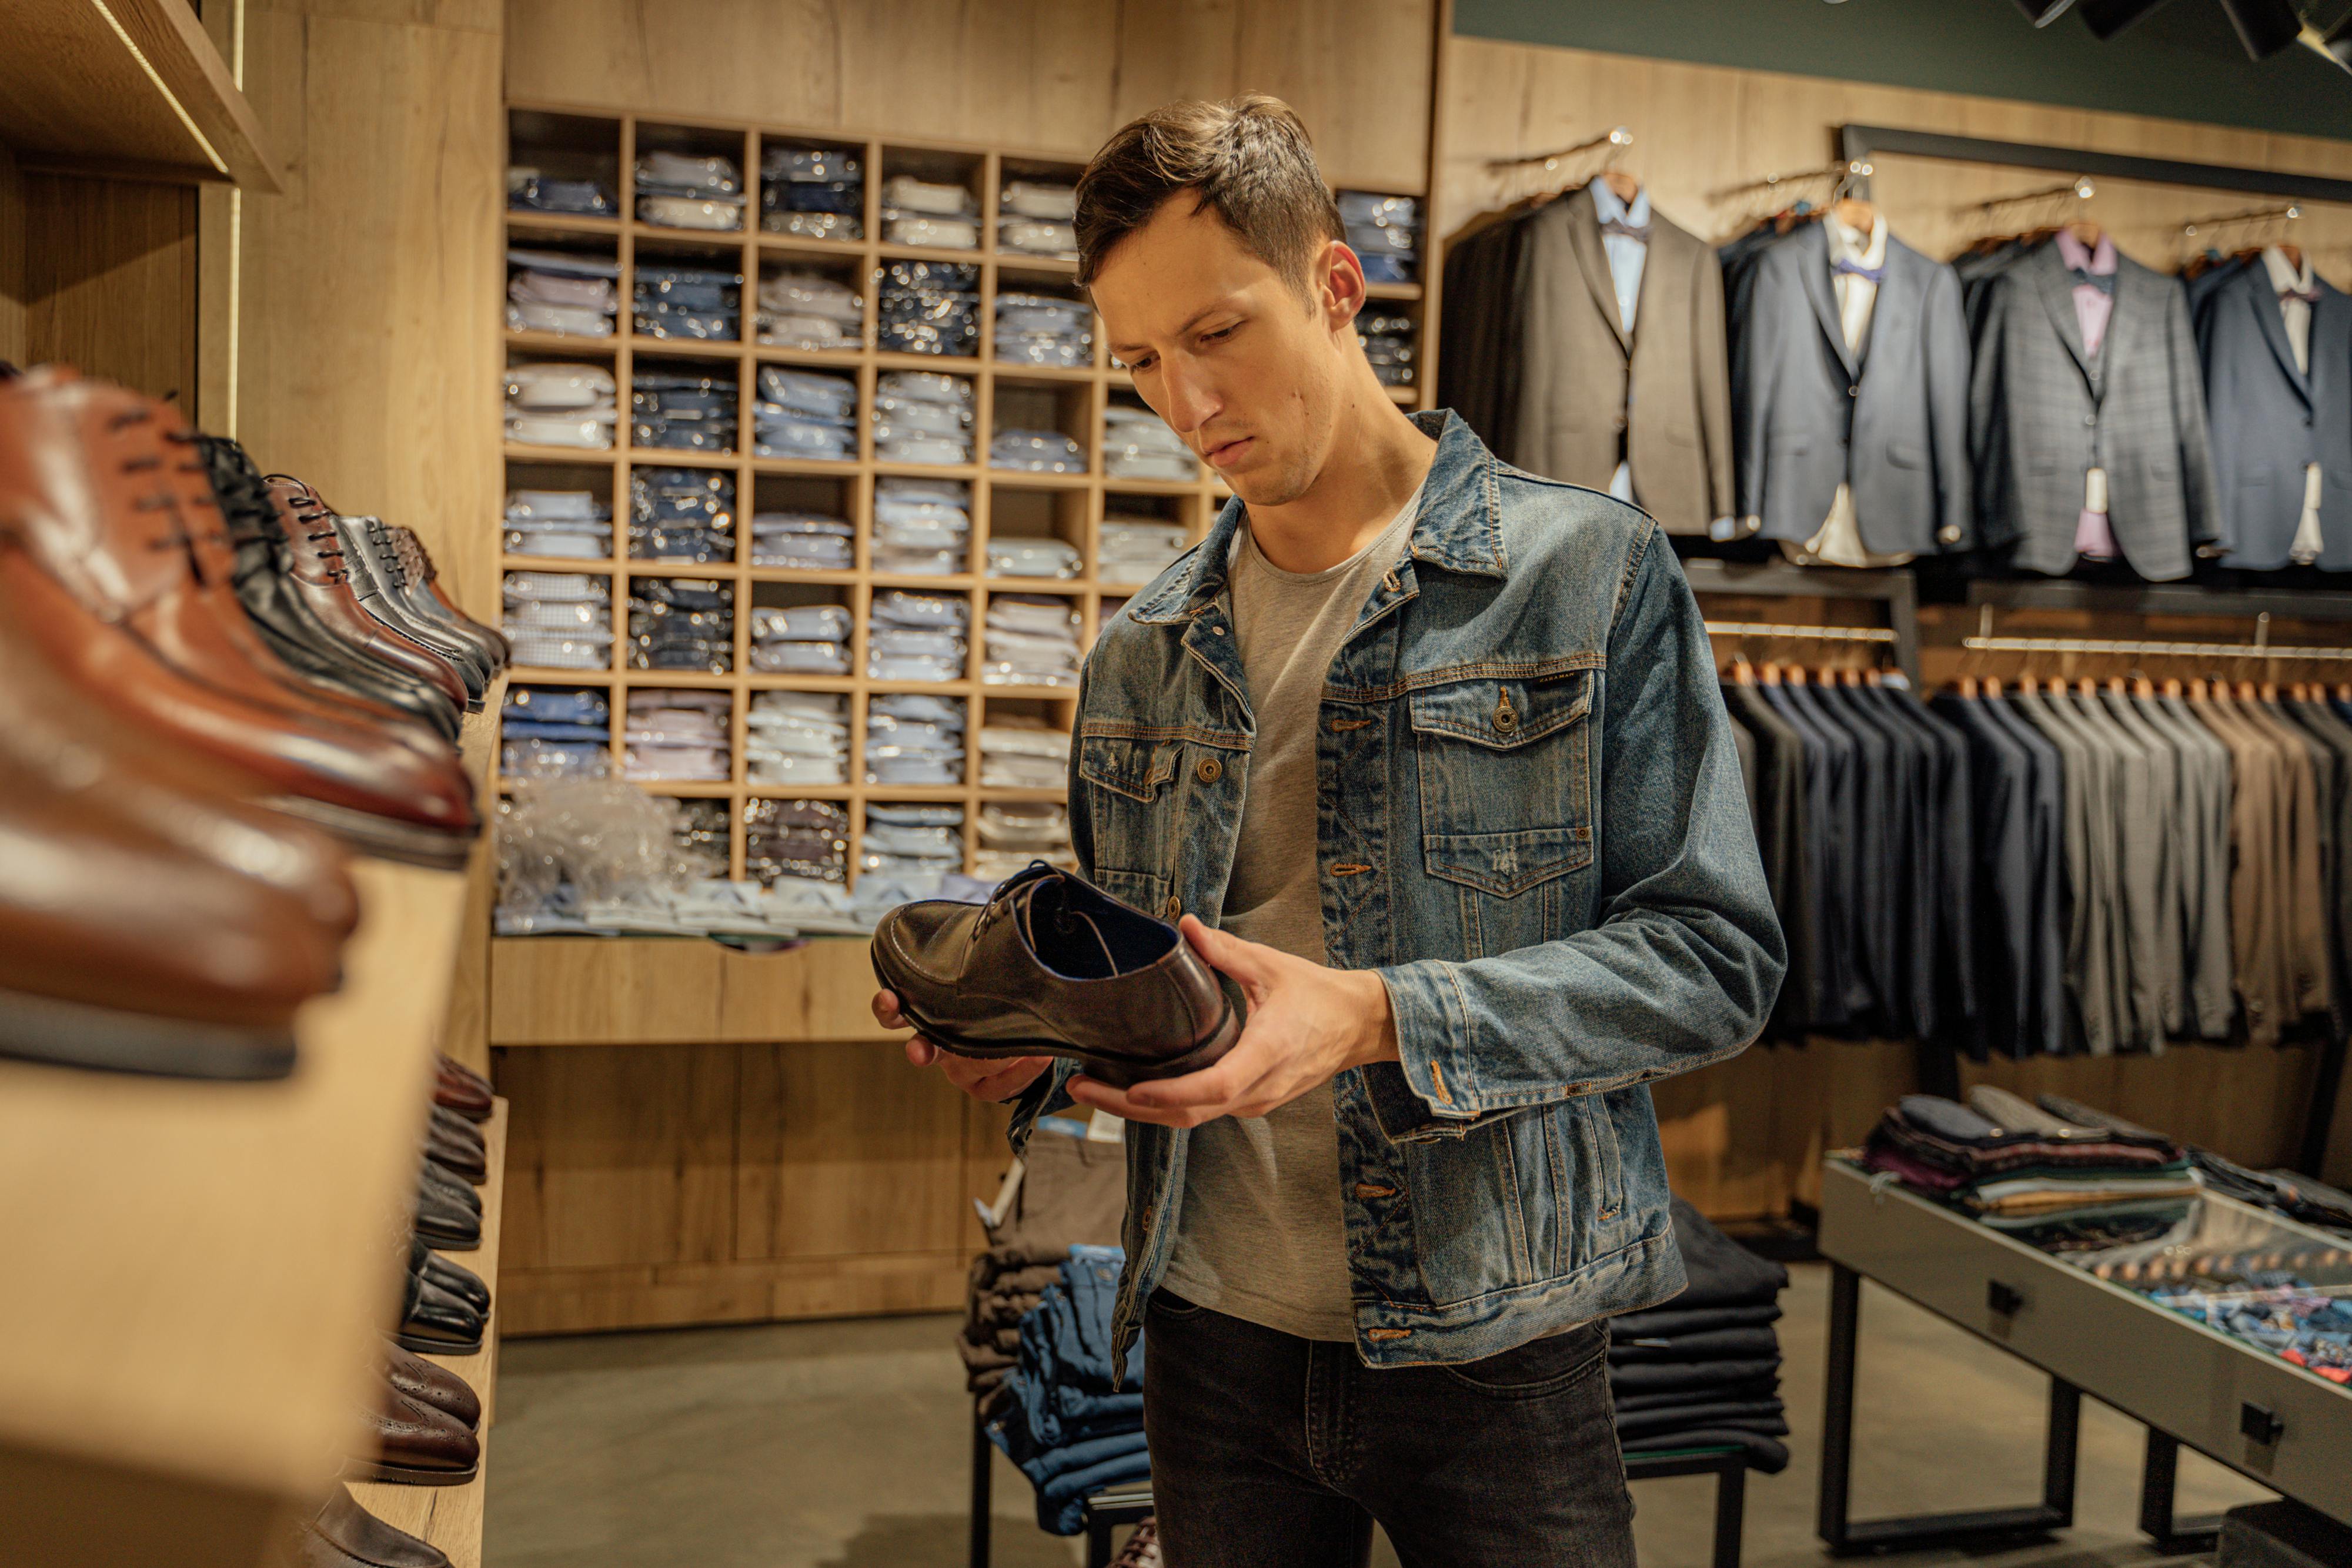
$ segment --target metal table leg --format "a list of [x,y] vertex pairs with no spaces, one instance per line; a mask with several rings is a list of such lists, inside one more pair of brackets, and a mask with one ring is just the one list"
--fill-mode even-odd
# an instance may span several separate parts
[[1744,1451],[1733,1454],[1718,1472],[1712,1568],[1740,1568],[1742,1552],[1745,1479],[1748,1467]]
[[2139,1530],[2149,1538],[2156,1550],[2167,1555],[2183,1555],[2210,1552],[2217,1546],[2221,1520],[2216,1514],[2181,1520],[2176,1513],[2177,1467],[2180,1444],[2168,1435],[2151,1427],[2147,1430],[2139,1515]]
[[973,1426],[973,1449],[971,1462],[969,1540],[969,1568],[990,1568],[992,1552],[992,1449],[976,1409]]

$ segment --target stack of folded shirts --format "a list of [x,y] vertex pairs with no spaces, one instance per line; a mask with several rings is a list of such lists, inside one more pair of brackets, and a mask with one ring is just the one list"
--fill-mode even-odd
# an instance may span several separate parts
[[767,918],[772,929],[803,935],[872,935],[881,912],[867,915],[843,885],[810,877],[781,876],[766,889],[764,901]]
[[735,271],[652,263],[641,258],[635,268],[634,330],[643,337],[730,341],[740,340],[742,274]]
[[723,800],[693,799],[677,800],[677,819],[674,836],[684,871],[691,883],[723,883],[729,870],[730,844],[728,805]]
[[1790,1456],[1781,1439],[1789,1430],[1779,1392],[1780,1350],[1773,1323],[1782,1315],[1777,1298],[1789,1282],[1786,1270],[1739,1247],[1678,1197],[1670,1202],[1673,1228],[1689,1281],[1685,1291],[1659,1306],[1610,1319],[1609,1374],[1620,1441],[1625,1454],[1737,1446],[1746,1452],[1748,1466],[1770,1474],[1785,1469]]
[[[991,802],[982,807],[978,824],[979,842],[973,875],[984,881],[999,883],[1038,860],[1066,865],[1072,859],[1066,808],[1057,801]],[[982,742],[983,771],[986,768],[987,742],[984,729]]]
[[819,239],[855,240],[862,237],[864,194],[862,161],[853,150],[835,148],[814,148],[769,145],[761,156],[761,228],[767,232]]
[[857,455],[854,416],[857,386],[851,376],[765,365],[758,374],[759,401],[755,404],[755,456],[827,461],[850,461]]
[[2196,1195],[2200,1189],[2192,1164],[2179,1147],[2159,1134],[2071,1123],[1990,1085],[1979,1085],[1966,1105],[1931,1095],[1906,1095],[1873,1129],[1861,1157],[1863,1167],[1892,1176],[1907,1186],[1967,1208],[1990,1219],[2026,1219],[2060,1208]]
[[1149,582],[1181,554],[1186,547],[1187,531],[1183,526],[1148,517],[1107,515],[1100,526],[1097,577],[1106,583],[1139,584]]
[[604,694],[596,691],[514,685],[509,689],[501,712],[501,773],[507,777],[553,778],[604,776],[609,773],[609,704]]
[[1077,249],[1074,221],[1076,192],[1074,186],[1027,181],[1008,181],[1000,190],[998,243],[1001,249],[1028,254],[1076,258]]
[[638,688],[629,693],[624,738],[625,742],[624,777],[634,780],[725,782],[730,778],[729,727],[732,694],[716,691],[683,691]]
[[[967,705],[961,698],[901,693],[875,695],[869,698],[865,758],[866,783],[904,788],[952,788],[963,783]],[[961,823],[961,812],[952,821]]]
[[618,206],[608,186],[595,180],[552,178],[533,166],[510,164],[507,173],[508,204],[514,209],[605,217],[615,215]]
[[636,446],[715,453],[731,452],[735,447],[738,424],[737,376],[731,371],[716,375],[636,368],[633,373],[632,441]]
[[993,347],[998,361],[1081,369],[1093,363],[1092,310],[1086,303],[1063,298],[1019,293],[1001,293],[997,296]]
[[[2352,1236],[2352,1197],[2307,1176],[2283,1170],[2255,1171],[2196,1145],[2182,1143],[2181,1147],[2198,1171],[2202,1188],[2284,1216],[2305,1225]],[[2066,1123],[2159,1139],[2160,1135],[2122,1118],[2046,1092],[2036,1098],[2039,1108]]]
[[849,639],[853,624],[848,608],[835,603],[787,606],[759,605],[751,611],[751,667],[763,673],[846,676],[850,672]]
[[848,570],[853,565],[853,527],[845,519],[815,512],[788,510],[756,513],[751,519],[751,564],[758,567],[811,570]]
[[698,564],[731,561],[735,556],[732,530],[734,478],[726,473],[692,468],[634,468],[631,473],[630,555],[633,559]]
[[992,439],[989,462],[993,468],[1024,472],[1067,474],[1084,473],[1087,465],[1084,449],[1075,439],[1060,432],[1016,428],[1000,430]]
[[963,185],[926,181],[911,175],[896,175],[883,182],[882,238],[888,244],[970,250],[979,246],[978,204],[971,190]]
[[969,357],[978,353],[978,268],[975,265],[901,259],[889,262],[883,271],[877,310],[877,345],[882,350]]
[[709,580],[633,578],[630,583],[630,668],[725,674],[732,668],[733,622],[731,585]]
[[1106,408],[1103,437],[1104,472],[1111,478],[1157,480],[1190,483],[1199,476],[1192,453],[1167,423],[1149,410],[1114,402]]
[[764,276],[758,287],[758,340],[761,344],[799,350],[856,350],[863,342],[863,302],[859,294],[846,284],[813,269],[790,268]]
[[920,479],[908,476],[882,476],[875,482],[871,570],[883,575],[947,576],[963,572],[969,563],[970,486],[962,481]]
[[845,884],[846,878],[848,823],[845,810],[838,803],[824,800],[759,799],[746,802],[746,874],[764,885],[787,877]]
[[969,378],[931,372],[887,371],[878,378],[873,415],[876,460],[905,464],[959,465],[972,462],[974,388]]
[[521,444],[605,450],[613,447],[617,419],[617,384],[611,370],[593,365],[560,361],[509,365],[505,381],[507,440]]
[[609,578],[574,573],[517,571],[504,575],[501,630],[513,644],[513,664],[519,667],[593,670],[609,669],[614,635]]
[[1419,257],[1419,202],[1414,197],[1342,190],[1337,199],[1348,243],[1359,255],[1368,282],[1400,283],[1412,281],[1417,273]]
[[867,676],[889,682],[950,682],[964,679],[970,612],[970,601],[961,597],[890,590],[874,594],[869,613]]
[[1079,668],[1078,619],[1071,601],[1049,595],[996,594],[992,596],[986,616],[982,678],[985,684],[1024,686],[1076,685]]
[[1062,789],[1067,783],[1072,744],[1068,732],[1053,728],[1032,717],[1005,715],[984,725],[979,733],[980,782],[984,789]]
[[506,258],[511,270],[508,287],[507,326],[511,330],[601,338],[613,336],[618,306],[618,264],[559,251],[510,248]]
[[845,695],[787,691],[763,691],[754,695],[747,712],[747,779],[751,784],[813,789],[842,786],[847,782],[849,725]]
[[1356,324],[1369,361],[1382,384],[1393,386],[1410,386],[1415,383],[1417,351],[1412,318],[1388,311],[1370,311],[1359,316]]
[[506,554],[575,559],[600,559],[611,557],[612,533],[611,509],[585,490],[518,490],[509,492],[506,500],[502,549]]
[[1145,1346],[1139,1339],[1127,1353],[1124,1382],[1115,1380],[1110,1322],[1125,1252],[1118,1248],[1079,1245],[1061,1266],[1061,1277],[1020,1322],[1015,1364],[1003,1379],[1003,1397],[984,1427],[991,1440],[1018,1465],[1035,1489],[1039,1526],[1056,1534],[1074,1535],[1084,1526],[1086,1498],[1108,1487],[1133,1485],[1150,1475],[1143,1426],[1142,1383]]
[[962,862],[961,828],[964,816],[961,806],[939,804],[868,803],[857,862],[862,873],[896,881],[961,873]]
[[[892,873],[884,874],[868,872],[860,876],[849,900],[857,929],[870,935],[888,911],[905,903],[930,899],[942,899],[984,904],[992,894],[994,885],[958,872]],[[808,883],[809,887],[824,892],[834,891],[823,884]],[[950,814],[960,816],[960,808],[946,808]],[[910,810],[930,810],[936,808],[906,808]]]
[[1049,537],[992,535],[986,549],[988,575],[1000,578],[1027,578],[1074,579],[1083,574],[1083,554],[1067,541]]
[[745,199],[739,168],[733,160],[719,156],[698,156],[668,152],[641,153],[635,166],[636,214],[643,222],[661,226],[713,231],[734,231],[742,228]]

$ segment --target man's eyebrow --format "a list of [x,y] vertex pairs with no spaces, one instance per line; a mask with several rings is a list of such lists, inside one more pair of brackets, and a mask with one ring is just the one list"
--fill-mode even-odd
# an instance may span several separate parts
[[[1229,298],[1213,304],[1196,312],[1177,329],[1175,335],[1180,337],[1189,332],[1206,318],[1221,310],[1233,308],[1233,301]],[[1109,346],[1111,353],[1123,359],[1132,350],[1148,350],[1148,345],[1127,343],[1114,343]]]

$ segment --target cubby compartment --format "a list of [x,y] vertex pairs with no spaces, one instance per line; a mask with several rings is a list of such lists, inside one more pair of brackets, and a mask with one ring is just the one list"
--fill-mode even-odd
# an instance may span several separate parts
[[985,576],[1014,587],[1032,581],[1043,587],[1088,577],[1086,551],[1088,497],[1084,490],[1063,488],[1031,488],[998,478],[990,484],[990,517],[984,564]]
[[[634,781],[671,786],[728,785],[732,779],[733,708],[743,694],[706,687],[678,687],[640,683],[629,686],[625,716],[623,776]],[[724,816],[720,823],[723,843]]]
[[1052,476],[1083,476],[1091,469],[1088,413],[1092,403],[1092,388],[1087,384],[1055,380],[1027,380],[1002,370],[995,378],[992,430],[987,460],[992,472]]
[[1378,378],[1394,392],[1413,392],[1420,382],[1421,306],[1418,301],[1375,298],[1370,299],[1356,319],[1355,327]]
[[982,181],[985,161],[980,154],[896,146],[885,148],[879,197],[880,239],[885,246],[971,252],[979,248]]
[[979,400],[977,381],[971,376],[929,371],[899,370],[881,371],[877,380],[871,418],[874,459],[877,464],[932,467],[960,467],[972,464]]
[[509,350],[503,384],[505,439],[513,444],[587,451],[609,451],[614,446],[619,418],[618,390],[613,350],[586,347],[552,349],[515,346]]
[[638,241],[635,247],[631,276],[631,330],[638,338],[684,345],[709,343],[731,345],[742,340],[743,279],[740,247],[733,243],[698,243],[667,239]]
[[511,643],[514,668],[533,669],[604,672],[611,669],[615,638],[612,577],[605,573],[560,570],[551,563],[549,570],[512,570],[502,574],[501,631]]
[[[839,884],[846,882],[851,832],[848,810],[841,801],[812,798],[761,797],[745,800],[742,811],[745,837],[745,877],[767,886],[784,878]],[[822,735],[812,735],[809,744],[823,745]]]
[[872,591],[866,617],[865,668],[868,680],[890,685],[936,685],[962,682],[967,676],[968,653],[973,621],[973,596],[969,592],[925,588],[877,588]]
[[872,275],[857,258],[829,255],[821,251],[776,250],[772,247],[762,251],[756,287],[756,340],[763,347],[803,354],[853,353],[867,344]]
[[1152,485],[1194,485],[1202,478],[1202,467],[1185,439],[1133,394],[1114,390],[1105,408],[1100,434],[1100,467],[1109,480]]
[[737,484],[733,474],[709,468],[642,464],[632,465],[629,480],[628,558],[679,570],[728,565],[737,558]]
[[[849,783],[851,749],[851,699],[846,694],[768,687],[751,692],[746,710],[745,780],[749,787],[830,791],[845,789]],[[747,855],[756,860],[760,852],[755,843],[747,845]],[[747,813],[747,824],[757,825],[758,817]],[[847,822],[840,823],[845,839]]]
[[1043,263],[1060,263],[1074,268],[1076,248],[1074,221],[1075,186],[1084,165],[1009,157],[1000,159],[995,243],[999,255],[1010,257],[1016,255]]
[[755,374],[753,450],[755,457],[795,462],[849,463],[859,456],[859,381],[854,369],[839,370],[804,365],[762,363]]
[[986,593],[981,652],[980,678],[984,686],[1076,689],[1082,655],[1083,606],[1078,591],[1043,583],[993,588]]
[[609,695],[603,688],[517,683],[509,686],[499,716],[501,738],[499,771],[502,779],[541,779],[609,776],[611,769],[611,716]]
[[831,679],[847,677],[855,670],[859,641],[853,589],[841,585],[761,580],[751,583],[749,668],[753,674]]
[[734,669],[733,651],[736,595],[733,583],[709,578],[634,575],[629,579],[628,665],[631,669],[702,674],[724,674]]
[[740,233],[748,206],[744,165],[751,139],[743,132],[640,121],[635,126],[635,162],[632,172],[632,208],[637,222],[649,226],[707,233]]
[[511,233],[506,256],[507,278],[504,319],[508,331],[552,339],[606,340],[614,336],[621,305],[621,274],[615,244],[608,237],[519,228]]
[[762,473],[753,479],[753,508],[749,526],[749,563],[754,570],[793,572],[849,572],[858,565],[856,545],[858,483],[852,478]]
[[1096,363],[1097,325],[1093,308],[1068,277],[999,265],[990,341],[992,357],[1002,366],[1078,371],[1091,371]]
[[721,455],[737,451],[740,373],[738,363],[638,354],[633,355],[630,420],[632,447],[641,451]]
[[506,463],[501,550],[507,556],[558,561],[607,561],[614,555],[614,471],[612,464],[509,459]]
[[854,242],[864,238],[868,204],[865,144],[763,134],[759,140],[760,229],[766,234],[827,243]]
[[525,223],[551,224],[583,220],[593,224],[612,224],[621,214],[622,178],[619,123],[614,120],[518,109],[509,115],[507,197],[509,211],[526,214]]

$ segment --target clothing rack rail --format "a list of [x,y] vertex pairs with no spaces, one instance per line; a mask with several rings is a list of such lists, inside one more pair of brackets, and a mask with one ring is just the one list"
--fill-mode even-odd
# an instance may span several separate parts
[[2284,204],[2191,220],[2182,225],[2182,234],[2191,236],[2198,235],[2201,228],[2221,228],[2279,220],[2296,220],[2304,216],[2299,204]]
[[1887,624],[1878,628],[1811,628],[1786,622],[1713,622],[1709,626],[1748,624],[1763,628],[1749,636],[1781,635],[1791,640],[1803,640],[1795,635],[1811,629],[1849,632],[1869,631],[1882,635],[1820,640],[1884,642],[1891,643],[1895,664],[1916,689],[1920,683],[1916,583],[1906,571],[1850,570],[1819,571],[1778,561],[1746,563],[1693,557],[1681,563],[1686,580],[1696,595],[1871,601],[1884,606]]
[[2249,195],[2352,204],[2352,181],[2239,166],[2207,164],[2098,152],[2086,149],[2001,141],[1850,122],[1840,128],[1840,149],[1846,160],[1868,162],[1881,156],[1914,157],[2003,166],[2037,168],[2078,177],[2125,179],[2149,183],[2233,191]]
[[2097,193],[2095,183],[2087,176],[2079,176],[2073,180],[2058,185],[1993,198],[1976,204],[1973,211],[1990,212],[2005,207],[2068,197],[2087,200]]
[[1633,132],[1624,125],[1617,125],[1600,134],[1570,147],[1545,152],[1487,161],[1486,166],[1489,171],[1500,171],[1541,163],[1548,169],[1555,168],[1559,160],[1575,156],[1603,147],[1609,148],[1612,157],[1633,145]]
[[1704,624],[1709,635],[1793,641],[1845,642],[1895,644],[1898,636],[1893,629],[1882,627],[1852,627],[1771,622],[1727,622],[1708,620]]
[[1971,652],[2066,654],[2108,654],[2147,657],[2330,661],[2352,661],[2352,647],[2321,646],[2266,643],[2206,643],[2178,641],[2135,641],[2057,637],[2008,636],[1967,636],[1959,645]]
[[1783,184],[1824,180],[1864,180],[1874,172],[1874,167],[1867,159],[1849,158],[1822,165],[1796,171],[1769,172],[1761,178],[1709,193],[1710,199],[1719,201],[1761,190],[1773,190]]

